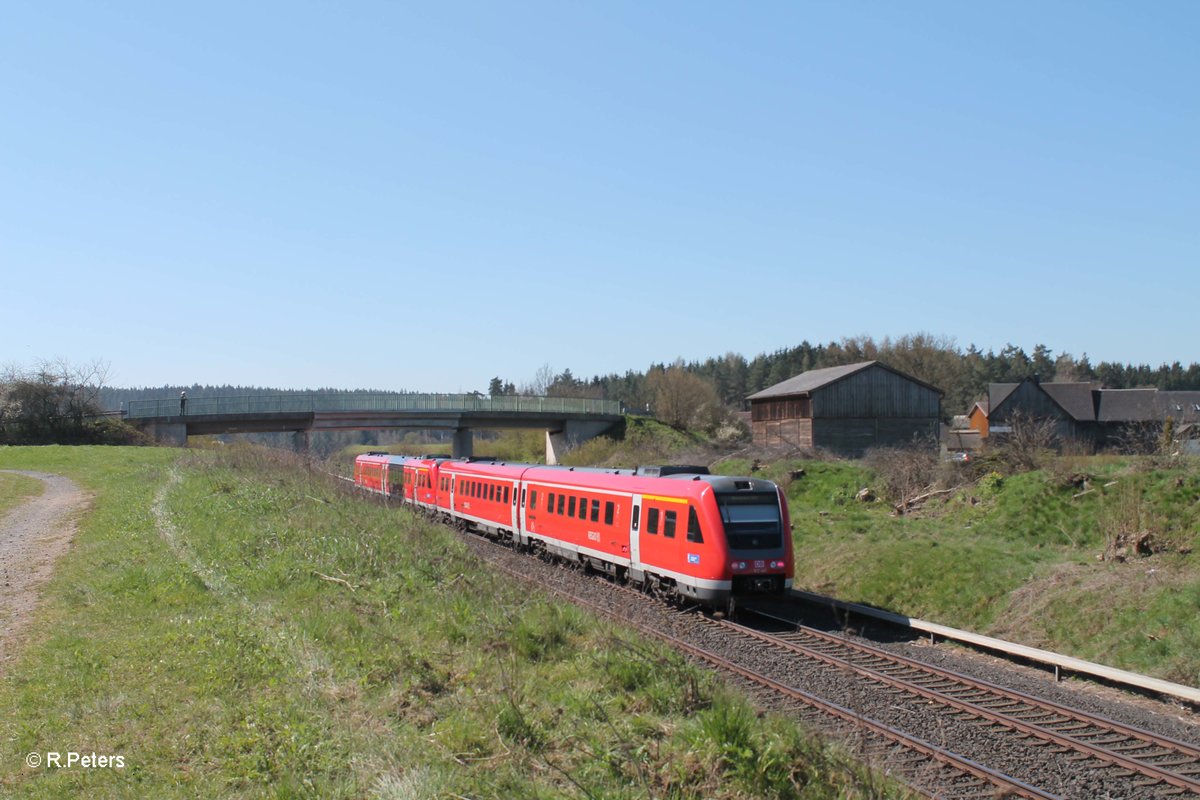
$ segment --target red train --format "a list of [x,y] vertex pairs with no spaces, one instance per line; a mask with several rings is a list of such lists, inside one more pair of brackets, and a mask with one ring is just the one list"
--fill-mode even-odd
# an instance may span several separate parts
[[783,492],[772,482],[755,478],[714,476],[702,468],[668,467],[610,470],[522,465],[431,457],[417,458],[374,453],[356,459],[354,479],[357,486],[419,506],[461,525],[496,538],[511,538],[517,545],[540,548],[633,583],[663,589],[718,609],[728,608],[735,597],[755,593],[781,593],[792,586],[794,567],[789,514]]

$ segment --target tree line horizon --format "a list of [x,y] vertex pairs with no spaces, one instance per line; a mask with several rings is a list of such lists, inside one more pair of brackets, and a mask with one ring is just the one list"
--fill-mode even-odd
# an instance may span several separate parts
[[[1030,352],[1010,343],[999,351],[983,351],[972,345],[963,350],[949,337],[921,333],[877,340],[867,336],[851,337],[821,345],[807,342],[750,357],[732,352],[698,361],[652,362],[647,369],[580,378],[568,367],[560,371],[544,363],[531,378],[519,383],[498,375],[491,379],[486,395],[496,396],[520,395],[621,400],[630,411],[655,410],[663,399],[664,383],[672,384],[670,390],[701,393],[703,402],[718,403],[728,409],[742,410],[747,396],[806,371],[877,360],[943,391],[943,416],[967,413],[976,401],[986,396],[988,384],[1014,382],[1037,376],[1042,380],[1095,382],[1109,389],[1146,388],[1200,391],[1200,362],[1185,366],[1179,361],[1157,366],[1109,361],[1092,364],[1086,354],[1057,353],[1040,343]],[[322,388],[309,391],[240,386],[195,384],[144,388],[102,387],[98,399],[106,409],[117,410],[130,400],[170,398],[186,390],[191,398],[215,393],[225,396],[306,393],[349,393],[407,394],[416,392]]]

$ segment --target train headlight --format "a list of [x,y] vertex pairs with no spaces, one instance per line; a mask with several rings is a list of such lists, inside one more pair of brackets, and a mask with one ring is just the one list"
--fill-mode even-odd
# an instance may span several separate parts
[[780,560],[770,561],[770,568],[775,569],[782,569],[786,566],[784,561]]
[[736,570],[745,570],[748,564],[744,561],[735,561],[731,563],[731,569]]

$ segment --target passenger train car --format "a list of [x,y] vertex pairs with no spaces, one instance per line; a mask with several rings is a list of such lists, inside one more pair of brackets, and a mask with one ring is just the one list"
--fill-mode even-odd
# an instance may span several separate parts
[[611,470],[552,467],[430,457],[416,458],[373,453],[357,458],[354,482],[363,489],[392,497],[494,538],[510,538],[518,545],[546,551],[633,583],[663,589],[718,609],[728,607],[734,597],[756,593],[781,593],[792,585],[794,567],[788,508],[782,491],[772,482],[755,478],[714,476],[702,468],[669,467]]

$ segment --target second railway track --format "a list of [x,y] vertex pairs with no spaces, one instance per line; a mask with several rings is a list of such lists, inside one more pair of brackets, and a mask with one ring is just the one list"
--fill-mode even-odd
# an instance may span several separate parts
[[898,690],[937,703],[952,713],[959,712],[1053,746],[1069,750],[1120,771],[1120,777],[1144,776],[1146,786],[1159,784],[1200,795],[1200,747],[965,675],[927,664],[836,635],[798,625],[789,620],[749,608],[744,612],[781,625],[785,630],[769,633],[725,621],[710,621],[770,647],[776,647],[877,682],[882,687]]

